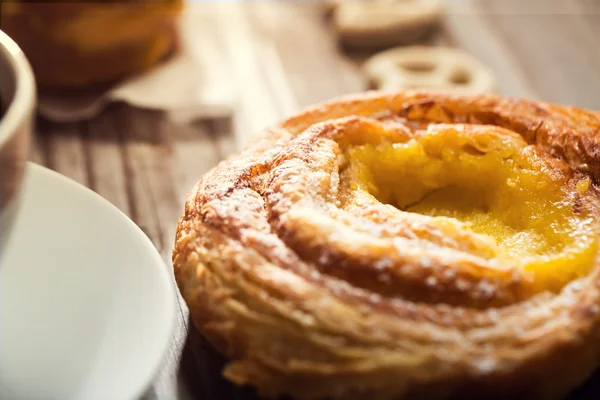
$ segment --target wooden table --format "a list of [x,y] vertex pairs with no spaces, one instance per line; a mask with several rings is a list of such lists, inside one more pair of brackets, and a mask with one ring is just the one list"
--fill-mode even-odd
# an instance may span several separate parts
[[[32,160],[49,167],[93,189],[129,215],[149,236],[163,256],[168,269],[175,229],[187,192],[201,175],[223,158],[248,141],[252,134],[310,104],[342,94],[364,90],[364,84],[358,69],[358,57],[349,57],[339,49],[324,14],[324,5],[312,2],[260,2],[248,4],[211,4],[198,18],[208,42],[215,43],[220,55],[210,67],[222,72],[221,78],[235,85],[237,103],[232,120],[206,120],[187,125],[174,123],[163,112],[138,109],[122,104],[112,105],[101,115],[91,121],[69,124],[57,124],[40,120]],[[502,94],[525,97],[600,109],[600,2],[593,0],[498,0],[492,1],[452,0],[444,24],[430,42],[463,47],[489,65],[497,73]],[[187,368],[185,345],[188,334],[188,311],[180,299],[177,325],[170,350],[162,368],[144,399],[179,400],[194,398],[179,369]]]

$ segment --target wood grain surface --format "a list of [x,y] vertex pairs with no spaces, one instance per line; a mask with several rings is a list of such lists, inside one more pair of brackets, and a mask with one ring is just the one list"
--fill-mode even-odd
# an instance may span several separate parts
[[[166,268],[171,269],[170,255],[175,229],[187,193],[199,177],[223,158],[248,142],[254,134],[305,106],[340,95],[365,90],[359,67],[366,54],[349,54],[340,49],[325,15],[325,5],[319,2],[259,1],[248,3],[212,3],[195,9],[197,20],[218,57],[214,57],[215,85],[233,85],[236,93],[235,113],[231,119],[197,121],[186,125],[173,121],[161,111],[136,109],[124,104],[113,104],[99,117],[82,123],[58,124],[40,120],[31,160],[49,167],[91,188],[113,203],[133,219],[151,239],[163,256]],[[600,110],[600,0],[453,0],[448,2],[448,11],[442,26],[427,42],[464,48],[490,66],[498,78],[501,94],[544,100]],[[179,299],[178,321],[170,350],[159,373],[143,399],[178,400],[201,398],[209,400],[225,398],[214,388],[202,392],[195,391],[197,364],[193,347],[202,351],[201,344],[194,344],[194,334],[188,335],[188,314],[184,303]],[[600,399],[599,375],[576,399]],[[237,394],[228,392],[227,398],[236,398]]]

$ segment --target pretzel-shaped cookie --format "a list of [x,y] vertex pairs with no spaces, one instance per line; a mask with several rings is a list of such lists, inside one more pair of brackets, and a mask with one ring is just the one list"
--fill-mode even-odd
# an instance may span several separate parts
[[372,88],[384,90],[392,90],[416,88],[429,88],[440,89],[458,93],[466,93],[477,94],[490,93],[496,91],[496,82],[493,72],[485,65],[469,54],[459,49],[440,47],[411,46],[395,48],[379,53],[368,60],[363,67]]
[[342,42],[347,45],[355,47],[384,47],[415,42],[440,21],[443,11],[442,1],[438,0],[360,0],[346,1],[336,0],[337,5],[333,11],[333,24]]

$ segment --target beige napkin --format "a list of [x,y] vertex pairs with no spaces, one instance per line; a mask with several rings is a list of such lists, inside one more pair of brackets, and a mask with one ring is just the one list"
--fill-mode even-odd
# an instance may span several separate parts
[[177,55],[142,74],[130,78],[103,92],[88,93],[80,95],[61,95],[39,94],[38,111],[45,118],[60,122],[70,122],[89,119],[101,113],[110,102],[123,101],[133,106],[151,109],[164,110],[174,114],[175,118],[191,121],[195,119],[227,117],[231,115],[234,101],[233,87],[229,78],[223,74],[224,68],[218,68],[223,56],[213,41],[207,40],[201,25],[193,18],[202,12],[201,4],[188,3],[181,17],[179,24],[181,43],[181,48]]

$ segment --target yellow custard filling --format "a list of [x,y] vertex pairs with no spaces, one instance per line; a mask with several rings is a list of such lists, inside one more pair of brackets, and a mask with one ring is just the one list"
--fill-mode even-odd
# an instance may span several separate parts
[[382,203],[390,204],[405,212],[416,213],[434,217],[433,222],[449,217],[463,222],[465,229],[492,239],[496,246],[491,262],[523,269],[533,274],[535,291],[558,290],[571,280],[586,274],[592,265],[597,252],[596,226],[589,211],[575,204],[577,195],[589,190],[589,182],[584,178],[568,192],[567,178],[544,163],[535,152],[519,138],[481,130],[467,133],[460,130],[445,128],[432,131],[403,143],[364,144],[351,146],[346,149],[346,157],[350,164],[351,185],[358,190],[366,191]]

